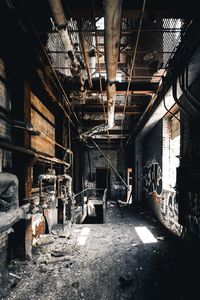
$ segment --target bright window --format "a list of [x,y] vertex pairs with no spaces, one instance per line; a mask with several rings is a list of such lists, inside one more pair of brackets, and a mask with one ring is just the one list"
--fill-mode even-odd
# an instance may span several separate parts
[[175,116],[177,117],[172,116],[164,118],[163,123],[163,184],[164,188],[168,189],[169,188],[173,190],[176,184],[176,169],[179,165],[180,147],[180,124],[179,120],[180,118],[180,114],[178,111]]

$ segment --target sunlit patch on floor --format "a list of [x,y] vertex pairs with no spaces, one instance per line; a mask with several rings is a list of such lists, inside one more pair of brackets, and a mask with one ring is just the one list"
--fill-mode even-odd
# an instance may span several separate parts
[[81,231],[77,239],[78,244],[82,246],[84,245],[86,241],[91,229],[87,227],[84,227]]
[[150,231],[147,227],[143,226],[139,227],[135,227],[135,229],[138,235],[143,243],[153,243],[157,242],[157,240]]

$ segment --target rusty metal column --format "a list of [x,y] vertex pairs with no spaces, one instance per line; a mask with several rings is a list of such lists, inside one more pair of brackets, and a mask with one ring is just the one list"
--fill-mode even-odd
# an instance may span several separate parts
[[116,94],[116,87],[115,85],[117,69],[117,65],[119,52],[120,38],[121,11],[122,5],[122,0],[106,0],[105,3],[105,53],[106,67],[108,84],[107,85],[107,92],[108,114],[108,128],[112,128],[114,125],[114,110]]

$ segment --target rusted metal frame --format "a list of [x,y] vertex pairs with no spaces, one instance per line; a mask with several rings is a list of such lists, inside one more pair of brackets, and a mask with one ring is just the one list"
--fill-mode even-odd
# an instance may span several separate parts
[[[76,112],[82,112],[91,113],[102,112],[103,109],[101,105],[91,105],[84,104],[80,105],[76,105],[74,108]],[[144,105],[140,104],[134,104],[132,105],[128,105],[127,108],[127,112],[142,112]],[[116,113],[121,112],[123,112],[123,106],[121,105],[115,105],[115,107]],[[106,112],[108,110],[108,106],[106,104],[105,108]]]
[[[162,28],[160,29],[141,29],[141,32],[170,32],[175,33],[179,32],[178,33],[182,31],[181,27],[180,29],[176,28]],[[133,32],[138,32],[138,29],[121,29],[121,34],[126,34],[124,33],[131,34]],[[76,30],[76,29],[74,30],[73,30],[68,31],[74,33],[83,32],[91,32],[91,30],[87,29]],[[96,31],[98,32],[97,33],[103,34],[104,32],[104,30],[100,29]]]
[[[116,88],[116,94],[122,92],[127,92],[127,94],[142,91],[149,91],[153,92],[157,91],[158,85],[158,83],[152,82],[136,81],[138,82],[132,81],[130,83],[129,90],[127,91],[128,84],[128,83],[124,81],[125,82],[115,82]],[[90,90],[93,92],[97,92],[99,91],[98,80],[97,78],[96,83],[97,84],[93,84],[93,88]],[[102,82],[102,92],[105,92],[106,90],[106,82],[104,79]]]
[[[156,54],[169,54],[174,53],[174,51],[156,51]],[[148,52],[149,51],[144,51],[140,50],[142,51],[137,51],[138,54],[147,54]],[[131,49],[127,49],[129,50],[126,50],[126,54],[127,53],[131,52],[132,53]]]
[[[143,0],[143,4],[142,7],[140,20],[139,24],[139,28],[138,29],[136,41],[133,54],[131,66],[130,73],[130,77],[129,77],[127,89],[125,97],[125,101],[123,113],[123,117],[121,123],[121,130],[122,132],[124,118],[125,118],[126,105],[127,105],[128,92],[130,87],[132,76],[134,66],[136,57],[137,51],[139,40],[142,24],[144,12],[145,10],[146,0]],[[121,131],[121,135],[122,137],[122,133]],[[122,146],[122,142],[121,140],[121,144]]]
[[129,187],[117,171],[110,161],[104,153],[92,138],[92,141],[94,145],[103,156],[106,161],[118,177],[123,183],[127,188],[129,191]]
[[[141,115],[143,112],[143,110],[139,111],[127,111],[126,114],[129,115]],[[95,115],[96,117],[101,116],[102,112],[98,111],[99,112],[94,112],[96,113],[89,111],[91,112],[85,112],[85,114],[89,115],[93,115],[93,116]],[[119,116],[119,115],[123,116],[123,112],[120,112],[116,111],[115,114]],[[103,125],[106,127],[105,129],[107,130],[107,128],[107,126]],[[111,128],[109,129],[108,129],[110,132]],[[83,136],[85,133],[82,133]],[[115,127],[111,127],[113,128]]]
[[45,156],[31,150],[29,150],[23,147],[19,146],[18,146],[4,142],[0,140],[0,147],[4,149],[14,151],[23,153],[28,155],[34,158],[36,160],[34,161],[40,160],[44,160],[60,164],[67,165],[69,164],[66,162],[56,158]]
[[[164,74],[164,70],[162,75],[155,75],[141,76],[137,76],[139,78],[147,78],[158,77],[162,77],[163,73]],[[123,69],[125,68],[119,67],[120,70],[126,75],[130,78],[131,75],[125,70]],[[136,76],[132,76],[131,79],[132,81]],[[132,68],[135,69],[137,68]],[[150,68],[145,68],[148,69]]]
[[[141,70],[139,69],[143,70],[141,69],[155,70],[155,68],[151,67],[138,66],[134,66],[133,69],[138,69]],[[128,68],[125,63],[118,63],[118,68],[123,67],[124,68]],[[107,66],[103,63],[101,63],[100,66],[101,68],[105,68]],[[169,53],[174,53],[172,52],[171,52]]]
[[66,161],[61,160],[57,158],[45,156],[41,154],[38,153],[37,160],[40,161],[48,161],[54,163],[61,164],[67,166],[70,164],[66,163]]
[[10,150],[23,153],[31,156],[37,156],[37,152],[36,154],[34,151],[26,149],[26,148],[19,146],[14,145],[3,141],[1,139],[0,141],[0,147],[7,150]]
[[[199,17],[198,10],[199,9],[194,9],[194,5],[188,5],[188,11],[184,10],[184,11],[180,9],[178,10],[174,7],[170,9],[158,9],[157,10],[155,6],[152,7],[153,15],[154,18],[169,18],[190,19],[195,17]],[[70,16],[73,17],[79,18],[84,17],[88,17],[88,18],[92,17],[92,13],[90,7],[81,8],[77,6],[75,7],[70,7]],[[140,10],[136,7],[128,7],[123,9],[122,13],[122,17],[125,18],[136,18],[138,19],[140,15]],[[96,10],[96,15],[99,17],[103,17],[103,9],[98,7]],[[144,16],[146,20],[149,16],[150,11],[146,10]],[[129,2],[132,3],[134,2]],[[175,3],[177,6],[176,2]]]

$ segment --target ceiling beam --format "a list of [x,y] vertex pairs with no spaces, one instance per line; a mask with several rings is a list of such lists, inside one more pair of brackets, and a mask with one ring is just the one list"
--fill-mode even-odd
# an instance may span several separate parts
[[[149,8],[145,10],[144,17],[144,19],[153,18],[184,18],[192,18],[197,15],[198,10],[195,9],[190,6],[192,5],[188,5],[188,9],[181,9],[181,3],[179,9],[175,8],[164,7],[159,9],[154,7]],[[83,7],[78,6],[71,8],[70,9],[70,14],[68,14],[68,18],[69,17],[79,18],[88,17],[92,18],[93,16],[93,11],[90,6],[87,8]],[[125,8],[127,9],[122,9],[122,17],[125,18],[134,18],[139,19],[140,17],[141,11],[140,9],[130,8]],[[98,8],[95,12],[96,17],[104,17],[104,13],[102,8]]]
[[[159,84],[154,82],[134,81],[133,80],[130,84],[129,90],[130,92],[135,91],[149,91],[152,93],[157,91]],[[121,82],[117,81],[115,82],[116,86],[116,90],[118,94],[119,91],[126,91],[128,86],[128,83],[126,82]],[[93,78],[93,82],[92,80],[93,85],[92,89],[89,90],[93,91],[100,91],[100,82],[99,78]],[[107,83],[104,77],[101,81],[102,85],[102,90],[105,91],[106,91]],[[85,87],[89,89],[88,81],[86,79],[85,83]]]
[[[104,108],[103,105],[91,105],[84,104],[80,105],[76,105],[74,106],[74,110],[77,112],[97,113],[98,112],[102,113],[104,112]],[[147,106],[141,105],[127,105],[126,108],[126,113],[139,113],[143,112],[146,107]],[[115,111],[116,113],[121,112],[123,112],[124,108],[124,106],[122,105],[116,105],[115,107]],[[105,111],[107,112],[107,104],[105,107]]]

